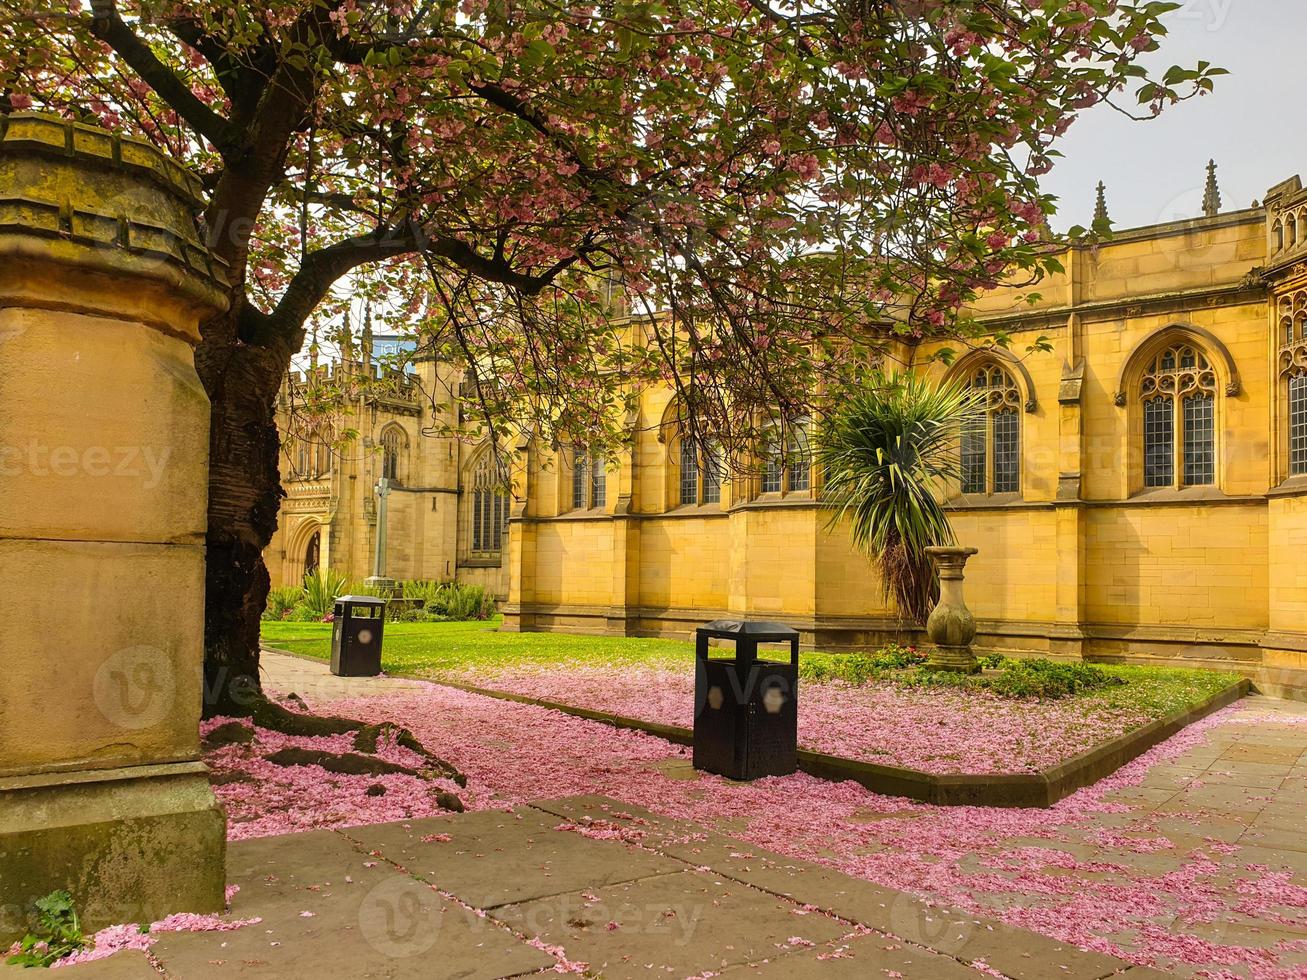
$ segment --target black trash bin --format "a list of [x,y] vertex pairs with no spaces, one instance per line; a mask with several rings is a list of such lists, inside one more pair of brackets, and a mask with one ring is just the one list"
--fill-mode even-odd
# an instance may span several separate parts
[[331,654],[331,671],[334,675],[353,677],[375,676],[381,672],[381,656],[386,600],[368,596],[341,596],[336,599],[334,607],[334,624]]
[[[693,767],[739,780],[795,773],[797,766],[798,631],[777,622],[714,621],[696,630],[696,692],[693,755]],[[789,642],[791,649],[790,663],[757,660],[759,643]],[[730,639],[736,643],[734,659],[708,657],[710,638]]]

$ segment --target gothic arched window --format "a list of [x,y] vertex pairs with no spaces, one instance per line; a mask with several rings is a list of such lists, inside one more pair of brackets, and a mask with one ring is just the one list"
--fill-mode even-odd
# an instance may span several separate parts
[[406,475],[408,444],[407,435],[399,425],[391,424],[383,429],[380,440],[382,451],[382,475],[394,483],[400,483]]
[[979,412],[962,427],[960,443],[960,490],[967,494],[992,494],[1017,493],[1020,488],[1020,416],[1022,396],[1013,376],[999,364],[989,362],[976,368],[968,377],[966,385],[976,400]]
[[590,461],[590,474],[589,478],[590,488],[590,507],[595,508],[603,508],[606,504],[606,469],[604,460],[599,457],[592,457]]
[[702,503],[720,503],[725,469],[723,452],[721,446],[715,442],[711,442],[706,446],[702,456]]
[[697,505],[699,501],[699,461],[695,443],[692,439],[683,437],[680,441],[679,450],[679,504],[684,505]]
[[473,468],[471,477],[470,550],[473,558],[497,558],[501,555],[510,509],[510,498],[506,492],[504,474],[497,464],[497,457],[493,450],[485,450]]
[[1307,475],[1307,288],[1281,299],[1278,308],[1280,325],[1279,375],[1287,425],[1287,439],[1286,452],[1288,477]]
[[678,440],[677,459],[674,475],[677,483],[676,498],[678,504],[684,506],[696,506],[706,504],[721,504],[722,490],[726,477],[724,453],[720,444],[713,439],[704,443],[697,443],[687,435]]
[[571,509],[576,510],[603,508],[606,503],[606,466],[603,457],[590,454],[578,448],[572,455],[571,482]]
[[321,478],[329,475],[331,467],[331,446],[330,441],[324,432],[319,431],[316,436],[314,467],[314,478]]
[[1140,382],[1139,396],[1143,406],[1143,448],[1144,484],[1146,488],[1212,485],[1216,479],[1215,434],[1216,375],[1203,351],[1191,343],[1178,343],[1164,349],[1149,361]]
[[589,468],[588,458],[584,451],[579,450],[573,453],[571,476],[572,476],[571,505],[572,509],[578,510],[587,509],[587,484]]
[[801,417],[782,427],[772,427],[764,437],[762,468],[759,489],[761,494],[808,492],[811,487],[812,456],[808,438],[809,419]]

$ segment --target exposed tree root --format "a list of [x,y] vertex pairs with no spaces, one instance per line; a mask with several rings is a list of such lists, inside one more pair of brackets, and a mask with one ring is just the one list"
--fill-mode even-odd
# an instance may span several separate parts
[[[339,754],[307,749],[287,748],[266,756],[269,761],[282,765],[318,765],[332,773],[376,775],[398,773],[430,779],[446,778],[465,788],[468,778],[451,764],[431,752],[407,729],[390,722],[371,724],[348,718],[310,713],[302,698],[292,692],[284,700],[305,707],[303,711],[293,710],[266,697],[256,698],[244,712],[256,726],[289,735],[309,737],[353,733],[355,753]],[[215,728],[205,739],[207,745],[248,744],[256,738],[253,729],[239,722],[230,722]],[[424,765],[416,769],[395,764],[374,757],[380,744],[389,739],[423,758]],[[463,804],[455,794],[443,791],[437,794],[437,801],[442,808],[462,812]]]
[[370,756],[356,753],[337,753],[293,747],[287,747],[265,756],[266,760],[280,766],[316,765],[330,772],[346,775],[374,775],[401,774],[416,777],[420,775],[417,770]]
[[203,742],[207,748],[214,748],[234,744],[251,744],[257,737],[254,729],[240,722],[232,721],[223,724],[214,728],[204,737]]

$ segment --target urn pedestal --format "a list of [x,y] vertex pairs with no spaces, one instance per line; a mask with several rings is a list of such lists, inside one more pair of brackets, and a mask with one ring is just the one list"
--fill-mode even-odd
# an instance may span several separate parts
[[927,651],[927,666],[934,669],[967,673],[978,673],[979,665],[970,645],[976,634],[976,622],[963,597],[964,568],[969,558],[977,553],[977,548],[947,547],[928,547],[927,552],[939,571],[940,583],[940,599],[928,618],[926,628],[931,644]]

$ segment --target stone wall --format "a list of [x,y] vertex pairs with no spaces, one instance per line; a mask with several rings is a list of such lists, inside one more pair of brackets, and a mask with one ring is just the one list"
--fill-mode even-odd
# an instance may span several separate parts
[[[980,648],[1101,659],[1191,663],[1237,669],[1275,693],[1304,693],[1307,583],[1297,558],[1307,530],[1303,478],[1291,479],[1273,447],[1287,420],[1273,381],[1272,310],[1280,285],[1268,247],[1268,211],[1260,208],[1119,233],[1108,245],[1072,249],[1062,258],[1066,270],[1035,287],[999,289],[978,301],[976,315],[1013,335],[1012,353],[962,358],[952,369],[929,361],[930,349],[917,351],[917,364],[935,377],[963,377],[984,360],[1004,366],[1020,390],[1020,489],[1013,495],[948,493],[959,542],[980,548],[968,567],[968,599],[980,623]],[[846,529],[830,529],[814,468],[812,492],[762,496],[748,476],[724,491],[722,504],[680,506],[677,499],[678,459],[662,425],[670,393],[654,390],[642,395],[635,448],[609,476],[610,498],[602,515],[568,512],[567,459],[538,457],[529,475],[530,499],[513,528],[512,590],[505,625],[512,629],[564,629],[683,636],[697,623],[725,614],[781,619],[804,631],[805,643],[827,649],[857,648],[908,635],[885,599],[876,569],[852,549]],[[1216,478],[1211,486],[1144,488],[1140,376],[1153,353],[1170,342],[1193,344],[1209,359],[1215,378]],[[614,540],[625,542],[621,566],[614,566]],[[1052,350],[1027,352],[1042,337]]]

